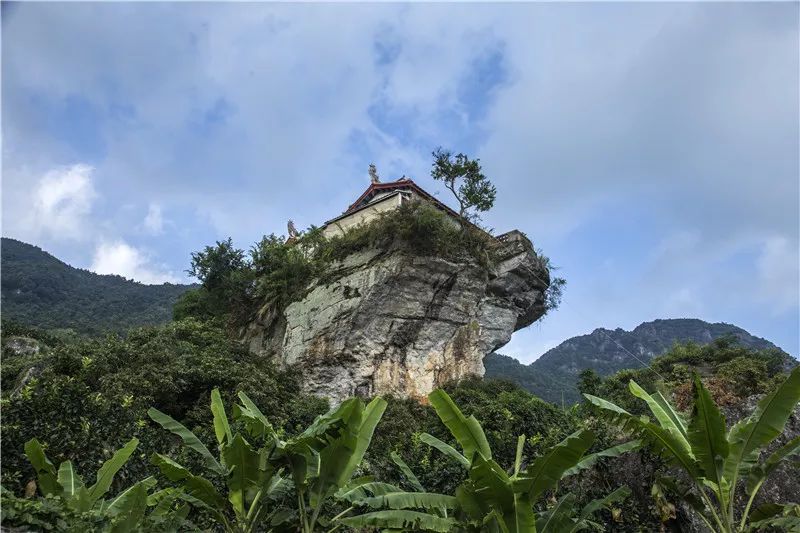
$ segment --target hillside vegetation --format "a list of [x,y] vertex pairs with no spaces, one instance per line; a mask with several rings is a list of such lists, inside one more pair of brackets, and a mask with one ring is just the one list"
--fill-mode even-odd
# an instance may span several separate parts
[[1,288],[3,317],[26,325],[49,329],[73,329],[77,334],[96,335],[111,331],[122,332],[131,327],[166,323],[171,319],[174,302],[191,286],[170,284],[156,285],[145,285],[114,275],[100,275],[70,266],[37,247],[9,238],[2,238],[2,273]]
[[692,343],[704,345],[724,337],[735,339],[738,344],[756,349],[779,349],[769,341],[756,337],[739,327],[723,323],[710,323],[696,319],[661,319],[641,324],[631,331],[598,329],[589,334],[570,338],[548,351],[528,366],[510,357],[494,353],[485,357],[486,377],[507,379],[513,381],[537,396],[560,405],[563,400],[568,405],[581,400],[577,386],[579,373],[589,368],[603,377],[624,369],[640,368],[654,358],[667,352],[677,343]]
[[[585,517],[602,529],[623,531],[658,530],[662,521],[680,528],[688,519],[677,495],[659,492],[655,499],[651,490],[670,469],[667,463],[648,453],[631,451],[624,433],[601,421],[591,405],[583,405],[563,411],[508,382],[478,379],[449,384],[444,389],[460,414],[441,395],[429,405],[391,398],[366,406],[353,399],[324,417],[328,402],[303,393],[299,374],[274,368],[269,360],[251,356],[229,338],[221,321],[187,318],[162,326],[131,330],[126,336],[65,342],[36,330],[16,328],[14,338],[3,337],[3,454],[4,526],[27,524],[57,530],[106,531],[129,515],[108,513],[105,507],[86,507],[58,492],[40,500],[21,497],[32,490],[45,491],[50,467],[32,468],[24,456],[36,456],[39,445],[55,466],[64,461],[89,484],[105,462],[114,461],[118,471],[106,489],[115,495],[129,486],[144,499],[138,519],[144,531],[203,528],[255,523],[237,512],[236,477],[221,477],[205,450],[222,449],[221,464],[236,465],[232,449],[255,459],[257,443],[269,450],[281,443],[271,456],[284,470],[262,470],[284,480],[272,487],[266,504],[272,519],[281,520],[272,531],[296,531],[302,521],[327,523],[339,514],[341,530],[361,524],[410,531],[483,531],[481,509],[468,507],[455,496],[487,482],[483,497],[502,505],[504,491],[528,490],[527,480],[554,457],[574,457],[549,474],[551,481],[530,493],[532,508],[506,502],[539,521],[555,515],[564,499],[564,519],[579,523],[579,510],[589,505],[593,513]],[[638,414],[644,405],[625,390],[631,377],[652,393],[660,391],[688,414],[693,403],[692,368],[699,369],[714,401],[723,406],[774,390],[785,378],[785,361],[770,350],[760,351],[720,341],[707,346],[679,345],[653,363],[659,374],[631,370],[603,379],[587,372],[582,377],[581,390],[605,396]],[[316,465],[308,471],[307,487],[285,469],[313,459],[329,465],[331,478],[318,477]],[[474,416],[487,443],[471,448],[456,421]],[[231,499],[197,500],[204,475],[213,476],[215,491],[231,490]],[[301,486],[306,503],[319,513],[296,507]],[[796,487],[768,490],[794,499]],[[513,531],[562,531],[531,526]],[[450,509],[446,519],[436,510],[440,504]],[[325,486],[324,499],[313,495],[316,488]],[[509,516],[487,516],[487,520],[508,520]],[[369,436],[359,437],[370,419]],[[159,496],[148,495],[156,482]],[[252,484],[255,478],[246,477],[240,482]],[[19,334],[33,340],[21,344]],[[513,483],[506,476],[517,469]],[[256,505],[250,496],[243,505]],[[156,502],[164,500],[158,515]]]

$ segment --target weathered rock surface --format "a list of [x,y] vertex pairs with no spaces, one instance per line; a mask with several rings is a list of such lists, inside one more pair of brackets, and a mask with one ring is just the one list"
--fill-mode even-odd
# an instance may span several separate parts
[[358,252],[331,267],[323,278],[314,282],[304,298],[289,305],[283,312],[262,317],[248,326],[245,336],[251,351],[275,358],[284,366],[300,366],[308,390],[336,401],[355,395],[391,394],[397,396],[422,398],[443,382],[473,374],[484,375],[483,356],[508,343],[513,332],[532,323],[545,313],[545,292],[550,283],[547,267],[534,252],[529,241],[521,239],[501,244],[495,267],[487,269],[472,259],[455,262],[436,257],[421,257],[401,248]]

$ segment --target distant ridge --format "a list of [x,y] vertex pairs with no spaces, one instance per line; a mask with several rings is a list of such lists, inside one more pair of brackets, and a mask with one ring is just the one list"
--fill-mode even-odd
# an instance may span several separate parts
[[155,285],[144,285],[116,275],[100,275],[70,266],[37,247],[11,238],[2,238],[1,260],[2,278],[0,285],[2,301],[2,318],[16,321],[25,325],[48,329],[69,328],[81,334],[95,335],[113,331],[120,332],[131,327],[169,322],[172,315],[172,307],[177,298],[192,286],[171,284]]
[[630,332],[619,328],[612,330],[599,328],[588,334],[570,338],[548,351],[530,365],[524,365],[515,359],[494,352],[484,359],[486,377],[510,379],[538,396],[555,403],[560,403],[563,397],[565,402],[570,403],[580,400],[576,386],[577,377],[581,370],[590,368],[602,375],[608,375],[626,368],[639,368],[644,366],[630,354],[645,362],[665,352],[676,342],[691,342],[706,344],[720,337],[731,335],[737,338],[742,345],[758,349],[778,348],[769,341],[752,335],[742,328],[727,323],[709,323],[698,319],[684,318],[680,319],[660,319],[643,323]]

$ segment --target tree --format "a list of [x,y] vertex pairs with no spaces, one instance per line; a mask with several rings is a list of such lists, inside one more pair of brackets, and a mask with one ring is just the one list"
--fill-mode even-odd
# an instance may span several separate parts
[[197,278],[207,290],[212,291],[222,287],[233,272],[243,269],[246,265],[245,252],[233,246],[232,238],[222,241],[217,241],[216,246],[206,246],[203,251],[191,253],[191,268],[186,272]]
[[[660,392],[650,395],[632,379],[629,384],[630,392],[648,405],[657,423],[651,422],[645,417],[639,417],[606,400],[587,394],[586,398],[604,413],[640,438],[652,451],[683,470],[691,483],[687,486],[676,477],[662,477],[658,483],[684,500],[712,531],[722,533],[738,533],[751,530],[747,525],[754,527],[785,526],[800,527],[797,505],[765,504],[750,512],[755,498],[767,477],[783,462],[800,453],[800,436],[791,439],[761,462],[759,457],[766,446],[780,435],[789,417],[800,400],[800,367],[796,367],[779,388],[763,398],[750,416],[727,430],[724,418],[696,373],[693,380],[694,407],[689,421],[673,407]],[[736,491],[744,485],[748,498],[745,508],[737,518],[735,510]]]
[[597,394],[602,383],[602,379],[596,371],[590,368],[586,368],[579,373],[577,386],[579,391],[583,394],[591,394],[595,395]]
[[439,147],[433,154],[434,160],[431,176],[435,180],[444,182],[445,187],[452,192],[459,204],[459,213],[461,220],[462,228],[466,227],[463,221],[475,221],[478,217],[476,211],[483,212],[487,211],[493,207],[496,195],[496,188],[482,172],[479,159],[470,159],[464,153],[454,154]]

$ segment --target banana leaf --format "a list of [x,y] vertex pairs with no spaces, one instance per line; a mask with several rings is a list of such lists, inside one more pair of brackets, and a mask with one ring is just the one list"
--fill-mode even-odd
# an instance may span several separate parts
[[688,432],[688,437],[692,452],[704,477],[717,485],[721,485],[724,461],[729,451],[726,435],[725,420],[695,372],[694,377],[694,406]]
[[465,468],[469,469],[470,465],[470,461],[463,455],[454,448],[437,438],[427,433],[422,433],[420,436],[420,440],[426,444],[435,448],[444,454],[454,459]]
[[763,398],[758,404],[756,409],[751,416],[733,426],[728,435],[730,451],[724,465],[724,477],[729,480],[733,480],[741,472],[746,472],[757,462],[759,450],[781,434],[788,419],[800,399],[800,367],[795,367],[785,381],[775,390]]
[[109,489],[117,472],[122,468],[136,449],[139,443],[138,439],[133,438],[124,446],[115,452],[112,457],[101,466],[97,473],[97,479],[95,484],[88,489],[91,502],[94,502],[101,498]]
[[415,531],[428,531],[446,533],[452,531],[455,524],[453,518],[444,518],[421,512],[406,510],[383,510],[346,518],[338,520],[343,524],[355,528],[376,528]]
[[392,451],[390,457],[394,463],[398,466],[412,487],[419,492],[425,492],[424,488],[417,477],[411,469],[396,452]]
[[478,453],[488,460],[492,458],[490,447],[482,428],[474,416],[465,417],[449,396],[440,388],[430,393],[428,398],[441,420],[458,442],[462,449],[467,460],[471,461],[474,455]]
[[456,497],[437,493],[417,492],[405,492],[399,491],[376,496],[365,498],[357,503],[365,505],[374,509],[382,508],[395,509],[442,509],[440,508],[452,509],[456,508],[458,504]]
[[47,457],[41,445],[37,439],[33,438],[25,443],[24,448],[27,457],[36,472],[39,487],[43,495],[59,494],[62,490],[57,478],[57,471],[53,463]]
[[583,429],[570,435],[554,447],[546,454],[534,460],[519,477],[515,484],[515,490],[528,493],[531,502],[536,501],[541,494],[555,486],[568,470],[578,465],[585,452],[589,449],[594,440],[594,435],[591,431]]
[[205,445],[189,430],[171,417],[154,408],[151,408],[147,411],[150,418],[167,430],[180,437],[185,445],[201,455],[207,468],[220,475],[225,476],[227,473],[225,469],[211,453]]
[[229,424],[222,399],[218,388],[214,388],[211,393],[211,403],[210,407],[213,417],[213,424],[216,438],[219,444],[222,445],[226,439],[229,444],[233,439],[232,433]]

